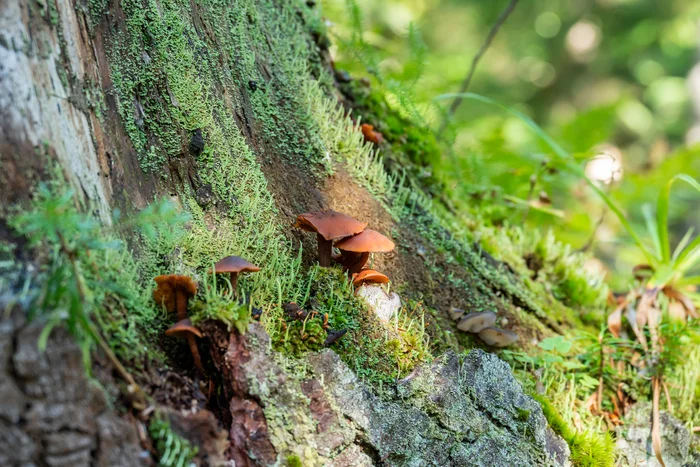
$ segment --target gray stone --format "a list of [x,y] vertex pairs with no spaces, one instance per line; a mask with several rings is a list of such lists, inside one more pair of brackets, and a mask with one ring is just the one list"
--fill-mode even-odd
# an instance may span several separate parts
[[394,292],[388,295],[380,285],[363,285],[356,290],[356,295],[364,299],[369,309],[375,313],[379,318],[385,321],[389,321],[401,308],[401,298]]
[[[651,436],[651,402],[645,401],[634,405],[625,417],[625,425],[619,428],[616,446],[619,453],[619,465],[625,467],[661,467],[652,449]],[[666,467],[700,467],[700,459],[697,452],[691,446],[694,438],[683,423],[667,412],[662,410],[660,414],[662,446],[662,456]]]
[[352,444],[343,451],[328,463],[327,463],[325,467],[373,467],[374,465],[371,458],[365,454],[359,446],[355,444]]
[[569,449],[566,443],[549,429],[539,404],[523,392],[508,366],[494,355],[476,349],[463,359],[454,354],[448,354],[430,365],[422,366],[400,384],[395,397],[380,399],[365,388],[334,352],[326,351],[308,358],[317,374],[321,375],[327,392],[332,395],[339,410],[355,424],[380,459],[388,466],[490,466],[498,465],[521,466],[569,466]]

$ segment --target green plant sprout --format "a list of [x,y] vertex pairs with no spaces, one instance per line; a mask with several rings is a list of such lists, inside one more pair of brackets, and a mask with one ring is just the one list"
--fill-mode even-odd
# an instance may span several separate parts
[[192,462],[198,451],[197,446],[193,447],[188,440],[184,439],[171,430],[170,423],[161,416],[157,415],[151,419],[149,426],[149,433],[155,444],[156,450],[159,456],[157,464],[161,467],[188,467],[195,464]]
[[[10,223],[18,233],[28,238],[30,247],[35,248],[43,260],[38,282],[42,284],[30,314],[30,319],[40,316],[47,321],[38,340],[39,349],[45,350],[52,330],[58,326],[64,326],[73,335],[82,351],[86,371],[90,372],[90,353],[95,344],[103,351],[121,377],[128,384],[127,391],[132,401],[142,403],[144,397],[134,379],[119,360],[103,336],[101,330],[102,318],[99,312],[105,301],[105,297],[97,297],[97,290],[105,290],[117,300],[127,298],[119,284],[106,283],[96,259],[105,253],[117,251],[123,245],[113,234],[120,226],[113,226],[111,230],[101,227],[97,220],[80,212],[75,208],[73,191],[65,190],[57,194],[45,183],[38,187],[33,209],[13,218]],[[170,204],[155,203],[146,210],[120,225],[122,229],[152,224],[157,216],[160,224],[183,222],[184,218]]]

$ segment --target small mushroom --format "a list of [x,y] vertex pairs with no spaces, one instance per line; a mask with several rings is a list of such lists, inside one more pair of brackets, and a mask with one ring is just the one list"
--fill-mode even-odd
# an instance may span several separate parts
[[486,311],[488,312],[472,313],[464,315],[457,324],[457,328],[462,331],[473,333],[478,333],[484,329],[493,326],[496,321],[497,316],[494,312]]
[[200,373],[200,374],[204,374],[204,369],[202,364],[195,337],[201,338],[202,334],[200,330],[192,324],[191,319],[184,319],[179,321],[169,328],[165,333],[167,336],[186,339],[193,357],[195,366]]
[[511,331],[493,327],[487,327],[479,332],[478,335],[480,339],[490,346],[497,347],[505,347],[517,341],[519,337],[517,334]]
[[371,269],[362,269],[359,273],[353,274],[352,278],[353,286],[357,288],[366,283],[373,283],[377,284],[389,282],[389,278],[385,275],[375,270]]
[[373,125],[363,123],[360,128],[365,140],[366,141],[371,142],[375,144],[379,144],[383,142],[384,139],[382,134],[374,129]]
[[333,240],[339,240],[362,232],[366,227],[368,223],[358,221],[350,216],[331,210],[315,212],[302,214],[298,216],[294,227],[310,232],[317,233],[319,265],[323,267],[331,267],[332,245]]
[[240,257],[232,255],[233,256],[227,256],[216,263],[214,268],[216,274],[225,273],[230,273],[230,279],[232,290],[235,294],[237,289],[237,282],[239,273],[246,272],[259,272],[261,268]]
[[465,312],[464,310],[456,307],[450,307],[449,314],[451,318],[452,319],[456,321],[460,320],[463,316]]
[[183,320],[187,318],[187,303],[188,299],[196,294],[197,290],[197,285],[195,281],[188,276],[180,275],[162,275],[154,278],[157,286],[153,293],[154,300],[159,304],[164,305],[169,312],[177,312],[177,316],[178,320]]
[[334,245],[342,252],[341,262],[349,274],[356,273],[360,271],[367,261],[370,253],[383,252],[390,252],[395,248],[395,244],[385,236],[378,232],[371,229],[365,229],[363,232],[340,241]]

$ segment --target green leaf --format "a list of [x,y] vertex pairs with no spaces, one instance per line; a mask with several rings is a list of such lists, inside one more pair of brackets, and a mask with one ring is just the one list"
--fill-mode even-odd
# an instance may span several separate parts
[[689,244],[694,230],[691,226],[686,233],[674,250],[673,254],[671,259],[673,263],[677,262],[680,256]]
[[568,340],[562,336],[556,336],[543,339],[537,346],[546,351],[555,351],[560,354],[563,355],[567,354],[570,350],[572,346],[572,342]]
[[668,215],[670,195],[671,189],[676,181],[684,181],[700,192],[700,184],[693,178],[686,174],[678,174],[669,180],[659,195],[657,207],[657,223],[658,235],[662,249],[662,261],[666,262],[670,262],[670,248],[668,230]]
[[654,249],[658,258],[661,259],[662,253],[662,249],[660,241],[658,234],[658,230],[653,218],[651,207],[649,204],[645,204],[642,208],[642,213],[645,220],[646,227],[649,234],[651,236]]

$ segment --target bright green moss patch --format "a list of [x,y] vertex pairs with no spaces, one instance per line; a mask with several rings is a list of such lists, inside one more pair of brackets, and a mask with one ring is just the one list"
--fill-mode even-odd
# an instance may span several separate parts
[[218,288],[213,277],[208,282],[206,279],[206,273],[203,285],[199,289],[198,297],[190,307],[190,315],[192,322],[196,325],[200,322],[208,320],[217,320],[226,324],[229,330],[236,329],[239,333],[244,334],[251,319],[251,314],[252,304],[247,303],[243,300],[236,299],[230,289],[230,284],[226,280],[226,285]]
[[579,467],[613,467],[615,460],[615,443],[612,437],[607,433],[600,433],[589,430],[580,432],[567,423],[548,399],[541,395],[531,392],[532,397],[540,403],[544,414],[552,430],[563,438],[569,446],[571,451],[571,459],[574,466]]
[[295,357],[300,357],[304,354],[311,351],[317,351],[322,349],[327,336],[327,332],[323,327],[323,320],[319,317],[312,317],[310,314],[305,320],[297,320],[283,324],[275,342],[274,343],[275,349]]
[[422,310],[415,310],[414,318],[407,316],[404,309],[398,316],[388,323],[381,322],[372,312],[368,311],[364,303],[354,295],[352,286],[340,269],[326,269],[318,268],[314,271],[308,302],[310,308],[322,315],[328,312],[330,329],[348,329],[347,333],[332,347],[359,377],[374,386],[393,382],[398,378],[405,376],[420,362],[432,359],[422,321]]

